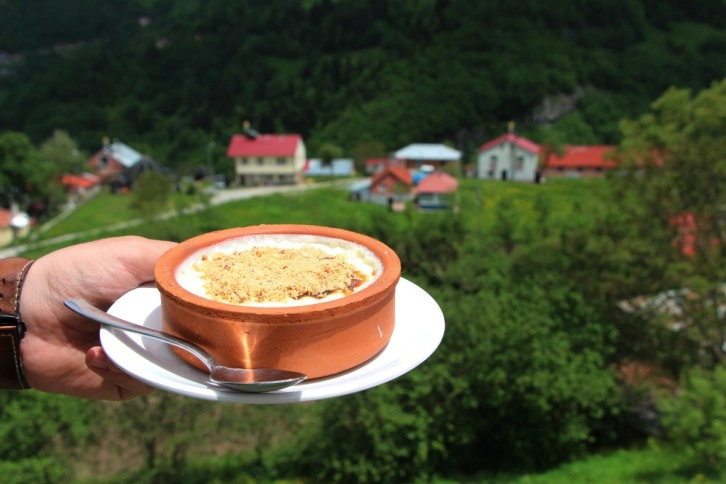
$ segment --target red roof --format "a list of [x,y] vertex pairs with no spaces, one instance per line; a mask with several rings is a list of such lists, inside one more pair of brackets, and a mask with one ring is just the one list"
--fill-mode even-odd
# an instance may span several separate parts
[[420,181],[415,191],[417,193],[447,193],[455,191],[458,189],[458,182],[456,178],[444,172],[435,172],[428,175]]
[[66,187],[78,189],[86,189],[94,186],[100,182],[100,177],[93,175],[82,175],[64,174],[61,180],[61,184]]
[[252,138],[239,134],[232,137],[226,154],[231,157],[266,156],[294,156],[298,146],[302,141],[301,136],[296,134],[283,134],[277,135],[265,134]]
[[389,162],[388,158],[372,158],[374,159],[369,159],[365,160],[365,165],[368,166],[374,166],[385,165]]
[[534,154],[538,154],[540,151],[540,146],[537,144],[523,137],[518,136],[513,133],[507,133],[482,145],[479,149],[479,152],[483,152],[501,144],[509,142],[509,143],[513,143],[521,148]]
[[412,176],[409,170],[403,166],[393,165],[388,165],[385,169],[379,172],[373,177],[371,181],[371,185],[374,186],[387,176],[390,175],[402,182],[410,186],[413,183]]
[[546,165],[549,168],[612,168],[617,164],[608,158],[609,154],[615,150],[615,146],[603,145],[584,146],[582,145],[566,145],[564,149],[564,153],[561,157],[554,153],[549,156]]

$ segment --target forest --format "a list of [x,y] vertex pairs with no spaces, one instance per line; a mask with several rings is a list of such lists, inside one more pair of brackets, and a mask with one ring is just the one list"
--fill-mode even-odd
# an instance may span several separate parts
[[37,145],[59,128],[69,133],[86,153],[98,150],[103,136],[120,139],[162,163],[187,173],[206,159],[209,142],[215,142],[214,159],[218,172],[230,168],[224,153],[229,139],[247,119],[260,133],[296,132],[304,136],[311,157],[326,144],[338,146],[355,158],[380,156],[414,142],[445,142],[465,152],[468,162],[482,143],[501,134],[509,121],[516,121],[518,130],[538,143],[611,144],[619,142],[618,120],[640,114],[670,86],[700,90],[726,75],[722,55],[726,48],[726,7],[722,1],[642,0],[479,1],[475,0],[286,0],[231,2],[223,0],[143,0],[102,2],[36,0],[31,8],[21,2],[0,2],[0,50],[6,60],[0,71],[0,131],[22,131]]
[[[363,232],[387,243],[402,258],[403,276],[431,294],[445,313],[446,333],[439,349],[420,367],[391,383],[348,396],[299,405],[216,405],[163,392],[122,403],[94,402],[36,392],[0,392],[0,470],[8,482],[524,482],[722,482],[726,476],[726,371],[724,367],[726,129],[725,2],[566,0],[551,3],[460,0],[280,0],[257,2],[143,0],[103,2],[38,0],[32,4],[0,1],[0,15],[9,26],[0,30],[0,185],[5,195],[20,187],[39,189],[61,169],[82,170],[77,153],[95,152],[103,136],[118,137],[185,175],[205,159],[213,145],[215,170],[227,170],[226,141],[248,119],[259,131],[303,133],[311,156],[331,144],[354,157],[379,156],[410,142],[444,142],[462,149],[470,162],[479,144],[499,134],[514,120],[518,130],[540,143],[609,143],[617,146],[618,169],[599,179],[563,179],[531,184],[460,178],[457,213],[390,212],[384,207],[350,202],[344,190],[327,189],[241,201],[154,221],[103,236],[127,233],[177,241],[220,228],[263,223],[313,223]],[[139,193],[124,198],[105,193],[57,225],[97,227],[104,213],[132,213]],[[164,196],[139,213],[175,210],[176,201]],[[48,246],[23,254],[34,258],[58,247]]]

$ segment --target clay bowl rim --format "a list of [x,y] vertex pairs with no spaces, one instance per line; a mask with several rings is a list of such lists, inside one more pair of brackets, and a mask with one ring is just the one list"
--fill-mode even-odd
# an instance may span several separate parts
[[[339,309],[354,311],[368,306],[385,297],[390,289],[395,289],[401,274],[401,265],[399,257],[391,248],[382,242],[367,235],[343,229],[323,226],[299,224],[267,224],[261,225],[231,228],[205,233],[183,241],[163,254],[156,262],[154,271],[157,288],[162,295],[174,300],[178,304],[189,307],[191,311],[207,313],[219,313],[232,318],[255,316],[261,317],[283,315],[291,317],[305,315],[305,320],[332,315],[331,311]],[[207,247],[232,239],[260,235],[308,235],[340,239],[367,247],[379,259],[383,267],[382,274],[368,286],[350,295],[330,301],[297,306],[266,307],[237,305],[213,300],[195,294],[182,287],[176,280],[175,274],[178,266],[193,254]],[[260,320],[258,322],[273,323],[278,321]]]

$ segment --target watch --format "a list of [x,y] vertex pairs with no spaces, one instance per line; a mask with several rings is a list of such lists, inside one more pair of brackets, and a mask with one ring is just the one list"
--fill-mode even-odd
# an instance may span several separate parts
[[25,378],[20,353],[20,341],[24,335],[25,325],[21,317],[19,305],[20,295],[24,277],[34,260],[18,257],[0,259],[0,389],[10,390],[30,388]]

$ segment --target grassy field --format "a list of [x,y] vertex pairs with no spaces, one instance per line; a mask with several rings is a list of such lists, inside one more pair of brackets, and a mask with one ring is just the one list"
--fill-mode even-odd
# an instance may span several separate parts
[[706,475],[692,470],[687,459],[680,453],[668,449],[647,447],[642,449],[628,450],[618,450],[607,454],[591,456],[582,460],[565,464],[552,470],[536,474],[514,475],[482,475],[456,480],[447,479],[435,480],[434,484],[452,484],[475,483],[498,484],[559,484],[568,483],[619,484],[666,484],[697,483],[715,483],[726,482],[726,474]]
[[55,237],[69,233],[73,233],[110,225],[131,219],[136,216],[129,208],[130,197],[126,195],[115,195],[108,192],[103,192],[88,202],[80,206],[68,217],[43,233],[39,238],[46,239]]
[[[346,190],[325,188],[312,191],[253,198],[215,206],[197,214],[180,215],[168,220],[149,221],[125,230],[111,230],[89,236],[80,235],[75,240],[29,250],[25,255],[35,257],[73,242],[90,240],[105,236],[135,234],[158,238],[181,240],[203,232],[238,226],[278,223],[298,223],[337,226],[344,225],[352,229],[367,226],[369,221],[374,218],[390,223],[396,223],[405,215],[389,213],[386,207],[365,203],[349,202]],[[459,214],[468,226],[486,228],[494,222],[497,203],[509,197],[524,219],[534,215],[533,207],[537,198],[542,195],[550,201],[553,217],[566,217],[576,204],[586,208],[601,204],[603,190],[606,186],[603,180],[556,179],[541,185],[468,179],[462,179],[456,199],[460,209]],[[102,229],[138,217],[138,213],[129,208],[131,196],[102,193],[77,209],[62,221],[37,236],[37,240],[47,240],[64,235]],[[411,217],[430,217],[431,214],[412,213]],[[177,202],[184,195],[176,195],[168,210]]]

